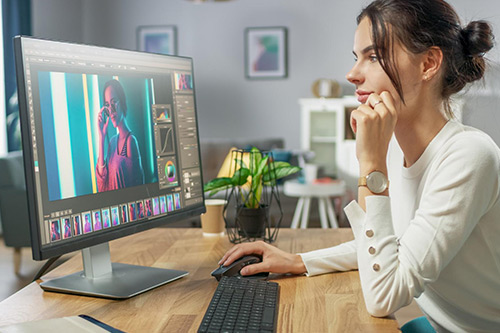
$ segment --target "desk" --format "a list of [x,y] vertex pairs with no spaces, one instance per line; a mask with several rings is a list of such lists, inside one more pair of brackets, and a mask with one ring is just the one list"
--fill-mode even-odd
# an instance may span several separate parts
[[[227,237],[203,237],[201,229],[188,228],[184,229],[158,228],[110,242],[111,260],[118,262],[190,271],[188,276],[127,300],[120,301],[45,292],[34,282],[0,303],[0,326],[13,323],[82,314],[86,314],[117,328],[129,332],[195,332],[200,323],[218,283],[210,274],[225,251],[231,247]],[[278,282],[281,287],[278,332],[398,332],[397,323],[393,318],[374,318],[367,313],[360,285],[358,271],[329,274],[314,277],[271,275],[271,280]],[[286,251],[302,252],[333,245],[352,239],[351,229],[281,229],[275,245]],[[75,272],[82,269],[81,255],[77,254],[42,278],[48,279]]]

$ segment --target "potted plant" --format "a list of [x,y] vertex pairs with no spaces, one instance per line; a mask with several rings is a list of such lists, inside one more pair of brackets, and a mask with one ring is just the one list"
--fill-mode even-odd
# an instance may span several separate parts
[[[233,150],[231,153],[231,164],[230,168],[231,172],[228,177],[218,177],[205,184],[204,189],[211,196],[221,191],[226,190],[225,194],[227,203],[225,210],[234,201],[236,208],[236,215],[233,225],[239,229],[239,235],[248,239],[253,238],[263,237],[265,232],[266,226],[270,226],[269,213],[269,207],[274,199],[281,209],[279,198],[276,188],[277,180],[300,171],[300,167],[290,165],[288,162],[278,161],[274,161],[272,153],[268,152],[262,152],[258,149],[254,147],[250,150]],[[228,225],[227,219],[225,224]]]

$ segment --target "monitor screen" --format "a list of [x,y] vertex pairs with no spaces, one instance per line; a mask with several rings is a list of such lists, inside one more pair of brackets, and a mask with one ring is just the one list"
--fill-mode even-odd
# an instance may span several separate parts
[[15,44],[21,123],[34,258],[39,260],[92,246],[167,223],[198,215],[204,211],[204,206],[192,58],[171,56],[59,42],[27,37],[15,38]]

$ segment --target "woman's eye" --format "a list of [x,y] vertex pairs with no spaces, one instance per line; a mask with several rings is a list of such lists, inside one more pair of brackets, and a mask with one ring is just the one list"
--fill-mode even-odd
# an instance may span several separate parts
[[372,62],[377,62],[378,60],[377,56],[375,55],[370,55],[369,59],[371,63]]

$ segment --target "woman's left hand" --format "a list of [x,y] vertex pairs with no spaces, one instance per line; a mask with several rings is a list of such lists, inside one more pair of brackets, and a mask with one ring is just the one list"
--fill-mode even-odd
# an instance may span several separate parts
[[365,104],[361,105],[351,113],[351,126],[356,136],[356,153],[360,166],[362,174],[370,172],[374,170],[380,170],[381,166],[386,166],[386,159],[388,146],[394,131],[397,120],[397,113],[394,104],[394,100],[389,92],[384,91],[380,95],[373,93],[370,95]]

